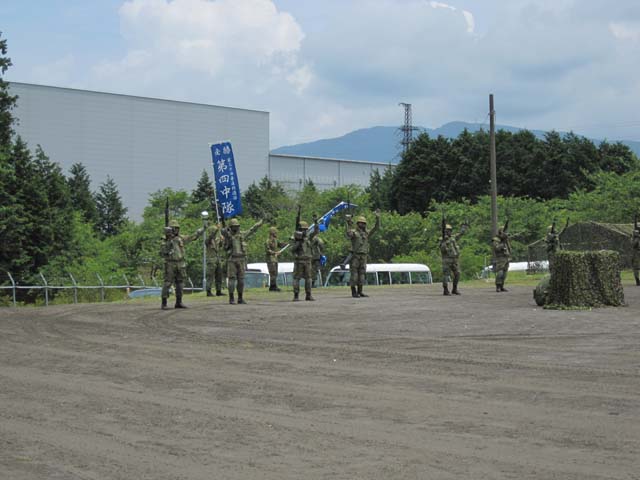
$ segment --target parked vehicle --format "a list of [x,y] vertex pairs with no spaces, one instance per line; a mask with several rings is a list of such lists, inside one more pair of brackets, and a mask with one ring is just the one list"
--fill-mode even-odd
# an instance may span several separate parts
[[[267,264],[263,262],[264,263],[251,263],[247,265],[247,269],[245,272],[245,288],[267,288],[269,285],[269,277]],[[277,282],[279,287],[286,286],[291,286],[293,283],[293,276],[294,262],[280,262],[278,265],[278,277]],[[322,285],[322,280],[320,274],[318,273],[316,285]],[[301,280],[300,285],[304,287],[304,280]]]
[[[387,285],[410,284],[432,284],[432,275],[429,267],[423,264],[367,264],[367,269],[365,281],[365,285]],[[345,286],[349,285],[350,276],[349,265],[343,266],[337,266],[332,268],[326,279],[325,286]]]

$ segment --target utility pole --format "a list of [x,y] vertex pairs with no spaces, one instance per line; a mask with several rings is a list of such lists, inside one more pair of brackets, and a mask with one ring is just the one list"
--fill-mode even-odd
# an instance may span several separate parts
[[495,134],[495,115],[493,94],[490,94],[489,98],[490,114],[490,164],[491,186],[491,210],[492,232],[492,236],[496,237],[498,229],[497,194],[497,178],[496,157]]

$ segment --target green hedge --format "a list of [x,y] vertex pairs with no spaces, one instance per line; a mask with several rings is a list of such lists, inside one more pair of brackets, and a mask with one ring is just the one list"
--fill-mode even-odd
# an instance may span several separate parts
[[620,274],[620,257],[617,252],[604,250],[579,252],[573,251],[561,251],[556,254],[552,268],[547,297],[545,304],[549,308],[617,306],[624,305],[624,294]]

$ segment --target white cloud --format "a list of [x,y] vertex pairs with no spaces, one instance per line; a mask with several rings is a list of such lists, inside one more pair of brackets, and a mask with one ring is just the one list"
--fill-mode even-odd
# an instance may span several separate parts
[[616,22],[612,22],[609,24],[609,28],[614,37],[621,40],[630,40],[634,42],[640,41],[640,23]]
[[102,62],[94,71],[97,76],[135,76],[139,72],[145,74],[149,71],[164,70],[164,74],[178,70],[187,75],[205,74],[214,79],[229,81],[278,72],[284,80],[289,79],[296,90],[306,88],[312,75],[310,69],[298,64],[297,57],[304,35],[300,27],[291,15],[278,11],[271,0],[130,0],[123,4],[119,11],[122,33],[129,45],[130,50],[121,60]]

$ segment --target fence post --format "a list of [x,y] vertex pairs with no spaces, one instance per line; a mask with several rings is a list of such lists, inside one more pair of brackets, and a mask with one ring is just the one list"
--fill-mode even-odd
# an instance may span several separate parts
[[14,280],[11,274],[7,270],[7,273],[12,284],[12,295],[13,307],[16,307],[16,285]]
[[69,275],[72,281],[74,288],[74,304],[77,304],[77,283],[75,279],[71,273],[69,271]]
[[104,302],[105,300],[105,292],[103,279],[101,277],[97,272],[96,275],[99,281],[101,288],[101,302]]
[[44,283],[45,301],[45,306],[48,306],[49,304],[48,293],[48,284],[46,279],[42,273],[40,272],[39,274]]
[[127,274],[123,274],[123,277],[125,281],[126,286],[126,290],[125,291],[128,298],[128,296],[131,290],[130,289],[130,283],[126,275]]

